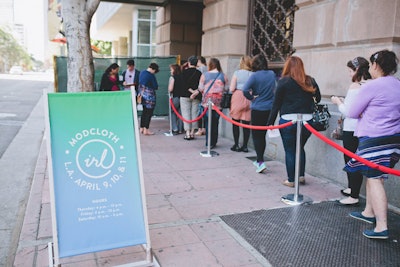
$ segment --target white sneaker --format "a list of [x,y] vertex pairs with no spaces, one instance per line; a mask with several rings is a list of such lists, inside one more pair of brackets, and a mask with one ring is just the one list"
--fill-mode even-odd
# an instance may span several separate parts
[[256,171],[258,173],[259,173],[263,172],[266,168],[265,162],[264,162],[260,164],[259,163]]

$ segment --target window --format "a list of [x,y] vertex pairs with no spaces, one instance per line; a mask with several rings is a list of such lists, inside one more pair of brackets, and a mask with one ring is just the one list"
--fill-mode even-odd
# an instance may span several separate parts
[[279,65],[283,63],[288,56],[294,53],[293,43],[294,13],[297,7],[294,0],[251,0],[250,12],[249,33],[248,53],[253,56],[259,54],[264,54],[269,62]]
[[138,31],[137,56],[141,56],[145,57],[154,56],[155,52],[156,40],[156,10],[138,10]]

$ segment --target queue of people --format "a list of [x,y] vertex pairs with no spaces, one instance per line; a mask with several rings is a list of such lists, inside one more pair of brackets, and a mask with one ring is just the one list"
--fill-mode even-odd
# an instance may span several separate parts
[[[375,163],[391,168],[400,160],[400,81],[392,75],[397,71],[398,58],[392,51],[385,50],[374,53],[370,58],[370,64],[364,57],[357,57],[347,62],[352,82],[344,98],[333,96],[330,100],[337,105],[344,118],[343,139],[343,147]],[[297,56],[287,57],[280,79],[276,78],[275,73],[268,69],[267,60],[260,54],[251,59],[245,56],[241,58],[239,69],[233,74],[229,89],[233,93],[230,114],[234,122],[262,126],[274,125],[279,113],[278,125],[297,119],[296,114],[301,113],[304,121],[311,123],[314,103],[321,102],[321,93],[316,80],[305,72],[303,61]],[[375,224],[375,228],[363,231],[363,235],[372,239],[388,239],[387,214],[387,200],[383,184],[388,175],[345,155],[344,160],[349,186],[340,192],[347,197],[338,201],[338,205],[359,206],[359,196],[363,178],[366,177],[366,205],[363,211],[350,213],[351,217],[368,223]],[[221,70],[218,59],[210,59],[208,71],[202,74],[198,90],[202,95],[202,106],[206,106],[209,98],[218,108],[223,93],[226,89],[227,79]],[[293,125],[279,130],[284,148],[287,177],[282,183],[287,186],[294,187],[296,138],[297,127]],[[257,160],[253,163],[259,173],[266,169],[264,159],[266,130],[251,130]],[[306,157],[304,147],[311,134],[303,125],[301,137],[299,179],[300,184],[305,184],[305,171]],[[230,150],[237,152],[247,152],[248,132],[244,127],[242,147],[239,144],[239,126],[232,125],[234,144]],[[211,147],[215,147],[218,139],[218,125],[219,115],[213,110],[212,114]],[[212,93],[208,93],[213,84],[218,81]]]
[[[251,58],[245,55],[240,60],[239,68],[234,72],[230,84],[217,58],[210,58],[206,69],[196,56],[191,56],[182,71],[180,65],[170,65],[171,74],[168,89],[173,96],[173,104],[185,120],[191,121],[198,117],[202,110],[208,106],[209,100],[222,111],[221,102],[223,93],[229,90],[233,95],[229,114],[234,122],[255,126],[271,126],[275,124],[279,114],[278,124],[283,124],[297,119],[296,114],[303,113],[303,120],[311,124],[314,103],[320,102],[321,94],[316,79],[306,73],[303,62],[299,56],[288,56],[279,79],[273,71],[268,69],[267,59],[261,54]],[[397,71],[398,59],[394,51],[382,50],[371,55],[369,60],[359,56],[347,62],[351,83],[344,98],[332,96],[331,100],[337,107],[344,118],[343,127],[343,147],[372,162],[392,169],[400,159],[400,80],[393,76]],[[366,178],[366,205],[362,212],[351,212],[350,217],[376,225],[373,229],[364,230],[363,235],[373,239],[387,239],[389,235],[387,224],[387,201],[384,185],[388,175],[380,170],[372,168],[344,154],[344,170],[347,175],[347,188],[341,190],[341,194],[347,197],[338,201],[338,205],[358,206],[360,190],[364,177]],[[138,81],[128,80],[133,71],[124,73],[125,85],[138,84],[138,94],[142,94],[144,103],[140,126],[140,132],[145,135],[152,135],[149,126],[156,102],[155,91],[159,88],[154,74],[158,72],[158,65],[152,62],[147,70],[140,72]],[[234,145],[229,149],[235,152],[248,152],[248,141],[251,134],[257,158],[253,164],[258,174],[266,170],[264,155],[266,147],[266,130],[251,130],[233,124],[232,129]],[[279,129],[284,149],[287,178],[283,182],[284,186],[294,187],[297,125],[293,125]],[[202,124],[182,122],[176,115],[173,119],[174,134],[185,132],[184,140],[193,140],[196,135],[201,135]],[[209,134],[212,148],[216,147],[218,140],[219,114],[213,109],[209,119],[207,112],[204,120],[207,147]],[[117,91],[119,66],[114,63],[104,71],[100,88],[103,91]],[[311,134],[303,125],[301,133],[299,184],[305,184],[305,175],[306,155],[304,147]],[[243,140],[240,146],[240,127],[243,131]],[[211,120],[211,129],[208,129],[208,120]]]

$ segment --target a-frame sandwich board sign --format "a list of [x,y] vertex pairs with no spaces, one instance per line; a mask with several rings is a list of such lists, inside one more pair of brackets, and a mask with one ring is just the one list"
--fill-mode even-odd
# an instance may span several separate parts
[[134,97],[130,91],[114,92],[45,93],[45,108],[48,163],[53,235],[53,242],[49,248],[49,266],[59,266],[59,258],[131,246],[141,245],[145,250],[145,260],[123,266],[154,266],[155,260],[152,254],[150,242],[145,197],[141,154],[137,121],[138,121]]

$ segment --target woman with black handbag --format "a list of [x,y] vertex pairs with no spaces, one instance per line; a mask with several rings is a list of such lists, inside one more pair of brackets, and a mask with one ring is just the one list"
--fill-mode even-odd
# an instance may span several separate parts
[[[368,71],[369,67],[369,63],[364,57],[357,57],[347,62],[348,69],[351,76],[352,82],[347,92],[346,96],[343,100],[336,96],[331,96],[331,101],[338,106],[339,111],[343,114],[344,118],[343,125],[343,133],[342,137],[343,143],[343,147],[352,152],[355,153],[359,143],[358,139],[354,134],[357,123],[357,119],[347,117],[347,111],[352,106],[359,96],[358,95],[361,86],[367,80],[372,78]],[[361,186],[364,178],[360,172],[355,172],[353,173],[347,172],[348,188],[340,190],[342,194],[348,197],[338,201],[338,204],[343,205],[359,205],[359,195]],[[344,161],[346,163],[352,158],[344,154]]]
[[[314,97],[316,102],[320,102],[321,98],[319,87],[313,78],[305,73],[303,62],[299,57],[291,56],[286,61],[282,73],[282,77],[278,82],[273,105],[268,121],[268,125],[274,125],[278,113],[279,111],[281,117],[278,124],[283,124],[293,120],[297,120],[297,114],[303,114],[303,118],[308,116],[311,123],[314,104]],[[297,125],[293,125],[280,129],[280,133],[284,147],[286,168],[288,179],[283,181],[283,184],[290,187],[294,187],[296,152],[296,141]],[[299,180],[300,184],[305,184],[305,169],[306,157],[304,147],[311,134],[303,125],[301,133],[300,166]]]

